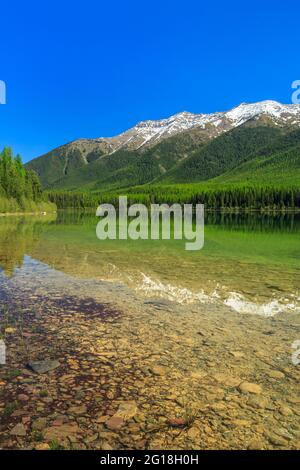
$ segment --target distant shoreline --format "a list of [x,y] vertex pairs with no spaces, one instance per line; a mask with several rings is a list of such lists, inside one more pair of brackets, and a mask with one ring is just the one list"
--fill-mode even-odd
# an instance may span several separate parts
[[[269,214],[267,215],[276,214],[296,214],[300,213],[300,207],[294,207],[296,208],[276,209],[267,209],[241,208],[237,209],[231,208],[209,208],[205,209],[205,213],[214,213],[239,214],[252,213]],[[86,207],[75,207],[69,206],[71,207],[59,208],[58,207],[57,212],[62,212],[67,211],[72,212],[76,211],[87,212],[96,212],[96,208]]]
[[[300,214],[300,208],[286,209],[249,209],[245,208],[235,209],[230,208],[226,209],[225,208],[221,209],[220,208],[216,209],[209,208],[204,210],[207,213],[212,213],[235,214],[252,214],[257,213],[265,215],[286,214]],[[95,210],[89,207],[83,208],[65,207],[67,208],[60,208],[56,211],[44,212],[45,211],[37,212],[14,212],[0,213],[0,217],[11,216],[28,216],[26,215],[34,216],[44,216],[52,214],[56,214],[59,212],[75,212],[79,211],[84,212],[94,212]]]
[[57,213],[55,212],[57,211],[49,212],[45,212],[41,211],[43,212],[14,212],[0,213],[0,217],[11,216],[16,216],[33,215],[39,215],[44,216]]

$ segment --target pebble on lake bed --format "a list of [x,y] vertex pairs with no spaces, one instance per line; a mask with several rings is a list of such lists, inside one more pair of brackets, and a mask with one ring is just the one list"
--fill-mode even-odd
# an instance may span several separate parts
[[29,362],[26,366],[38,374],[41,374],[49,372],[59,367],[60,366],[60,362],[56,360],[47,360],[43,361]]

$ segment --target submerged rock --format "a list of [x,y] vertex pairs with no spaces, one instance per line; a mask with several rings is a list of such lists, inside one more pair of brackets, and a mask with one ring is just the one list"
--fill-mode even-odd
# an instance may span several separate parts
[[287,406],[283,405],[282,405],[279,410],[280,414],[282,414],[284,416],[292,416],[293,414],[293,413],[292,409]]
[[26,366],[35,372],[41,374],[46,373],[55,369],[59,367],[60,366],[60,362],[56,360],[46,360],[44,361],[29,362]]
[[106,427],[111,430],[114,431],[120,429],[125,423],[122,417],[114,416],[112,417],[106,421]]
[[239,387],[239,390],[243,393],[247,393],[260,394],[262,393],[262,389],[260,385],[248,382],[242,382]]
[[59,426],[61,427],[52,426],[46,429],[44,433],[44,437],[46,441],[50,442],[51,441],[56,440],[60,442],[65,439],[69,438],[76,435],[80,430],[80,429],[76,423],[72,423],[74,424],[66,424]]
[[47,419],[43,417],[39,417],[41,418],[37,418],[34,422],[33,420],[32,426],[32,430],[37,431],[41,431],[46,427],[47,423]]
[[49,450],[51,449],[49,445],[50,444],[44,443],[40,443],[35,446],[35,450],[43,451],[45,450]]
[[115,417],[119,417],[126,421],[127,420],[128,420],[135,416],[137,412],[138,411],[136,402],[132,401],[127,401],[129,402],[124,402],[119,405],[119,408],[117,412],[114,416]]
[[87,413],[87,409],[86,405],[82,405],[78,406],[71,406],[68,411],[69,411],[70,414],[81,415],[85,415]]
[[151,370],[152,374],[156,376],[164,376],[166,373],[166,369],[164,367],[157,365],[156,365],[151,368]]
[[11,429],[10,434],[15,436],[19,436],[21,437],[26,436],[27,432],[25,426],[21,423],[20,423],[16,425]]
[[269,377],[276,379],[281,379],[285,378],[285,374],[280,371],[272,370],[270,371],[268,371],[267,374]]
[[186,419],[182,418],[170,418],[168,421],[169,426],[177,428],[183,427],[187,426],[188,423]]
[[266,436],[271,443],[275,446],[285,446],[287,445],[287,441],[284,439],[274,434],[267,434]]
[[258,439],[255,438],[251,440],[248,445],[248,450],[261,450],[263,447],[263,443]]
[[28,401],[29,400],[29,396],[25,394],[19,394],[17,397],[19,401],[24,402]]
[[256,395],[250,397],[247,403],[251,406],[251,407],[259,409],[264,409],[268,407],[269,403],[268,399],[264,397]]

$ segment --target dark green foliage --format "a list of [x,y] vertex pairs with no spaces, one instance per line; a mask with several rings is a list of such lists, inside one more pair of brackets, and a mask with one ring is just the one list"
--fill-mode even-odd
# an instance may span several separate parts
[[261,184],[267,184],[271,182],[274,184],[280,184],[300,186],[300,145],[299,145],[285,151],[279,151],[269,156],[260,156],[242,164],[228,172],[215,179],[214,182],[238,183],[242,182],[246,183]]
[[166,204],[178,203],[182,204],[187,203],[201,203],[205,204],[206,209],[229,210],[286,210],[300,208],[300,187],[269,186],[249,185],[216,185],[194,184],[186,185],[147,185],[113,193],[111,192],[94,194],[92,193],[68,192],[64,191],[52,192],[48,194],[50,200],[56,203],[59,208],[91,208],[96,209],[99,203],[109,202],[117,206],[119,195],[127,195],[129,204],[136,203],[142,203],[149,206],[151,203]]
[[64,147],[60,147],[43,156],[38,158],[27,164],[27,167],[34,170],[38,174],[43,185],[45,187],[52,184],[55,181],[61,178],[65,175],[74,167],[76,167],[80,161],[82,165],[82,160],[81,155],[79,151],[73,150],[69,153],[71,154],[68,159],[64,150]]
[[271,210],[300,208],[300,186],[296,187],[273,186],[269,185],[262,186],[260,185],[225,185],[192,184],[188,185],[168,185],[163,186],[155,185],[142,188],[134,188],[132,191],[138,196],[143,196],[148,195],[149,199],[152,203],[172,203],[177,202],[182,203],[204,203],[207,209],[221,209],[225,210],[236,209],[252,209],[256,210],[267,209]]
[[14,411],[18,408],[18,403],[15,401],[16,402],[8,403],[6,406],[2,411],[1,413],[3,418],[7,418],[11,416]]
[[159,180],[169,183],[174,182],[182,183],[187,182],[194,182],[208,180],[222,174],[227,171],[235,167],[240,163],[254,157],[261,148],[277,140],[282,131],[275,128],[265,126],[253,127],[241,126],[216,138],[195,152],[163,177]]
[[186,157],[189,153],[202,145],[202,140],[194,138],[188,134],[184,133],[165,140],[153,147],[145,150],[120,150],[108,155],[104,155],[97,150],[84,153],[85,147],[82,145],[75,150],[73,147],[63,146],[53,151],[28,163],[28,168],[34,168],[38,173],[45,188],[74,190],[81,188],[92,190],[100,190],[114,189],[147,183],[162,175],[169,170],[182,159]]
[[33,170],[24,168],[20,155],[14,156],[10,148],[4,148],[2,152],[0,152],[0,212],[12,212],[22,210],[35,209],[37,208],[36,203],[43,203],[43,195],[40,181],[37,175]]
[[46,193],[46,195],[50,201],[56,204],[59,209],[72,208],[77,209],[92,208],[96,209],[101,200],[100,196],[87,192],[77,192],[67,191],[61,190],[63,191],[51,191]]
[[55,149],[52,151],[26,164],[26,168],[33,169],[39,176],[42,184],[44,188],[50,187],[56,182],[63,180],[67,176],[75,171],[84,167],[87,163],[91,163],[100,158],[103,154],[102,148],[95,148],[88,144],[86,148],[80,140],[78,144],[74,143],[68,144]]
[[1,194],[9,198],[15,198],[21,205],[23,197],[36,201],[41,200],[42,191],[40,182],[38,177],[34,171],[25,169],[22,163],[20,155],[14,157],[10,148],[4,148],[2,152],[0,152],[0,190]]
[[[255,123],[247,123],[212,140],[206,140],[192,132],[186,132],[169,138],[148,149],[130,150],[120,150],[106,156],[96,143],[85,141],[79,141],[59,148],[29,163],[27,167],[36,169],[41,176],[44,187],[55,189],[102,191],[111,191],[149,183],[189,183],[212,180],[220,183],[230,181],[241,183],[281,184],[285,181],[290,184],[298,185],[300,178],[299,165],[300,155],[298,151],[300,147],[300,130],[294,130]],[[269,160],[276,155],[276,160]]]

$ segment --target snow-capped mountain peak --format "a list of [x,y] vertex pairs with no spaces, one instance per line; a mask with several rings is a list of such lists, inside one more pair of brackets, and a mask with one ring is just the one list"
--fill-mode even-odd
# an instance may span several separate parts
[[146,120],[138,123],[130,129],[117,136],[109,138],[100,138],[95,140],[100,141],[105,141],[108,145],[112,153],[122,148],[127,149],[142,149],[156,144],[164,139],[189,130],[197,129],[201,132],[207,133],[209,137],[214,137],[243,124],[252,119],[256,119],[264,115],[274,122],[274,125],[300,125],[300,105],[292,104],[282,104],[276,101],[266,100],[255,103],[242,103],[229,111],[206,114],[195,114],[186,111],[180,112],[164,119],[158,120]]
[[285,105],[275,101],[270,100],[266,100],[261,102],[248,104],[247,103],[243,103],[226,113],[225,114],[227,118],[232,120],[236,125],[240,125],[242,123],[246,121],[262,114],[265,114],[276,119],[282,119],[286,114],[286,118],[289,116],[298,116],[300,119],[300,105]]

